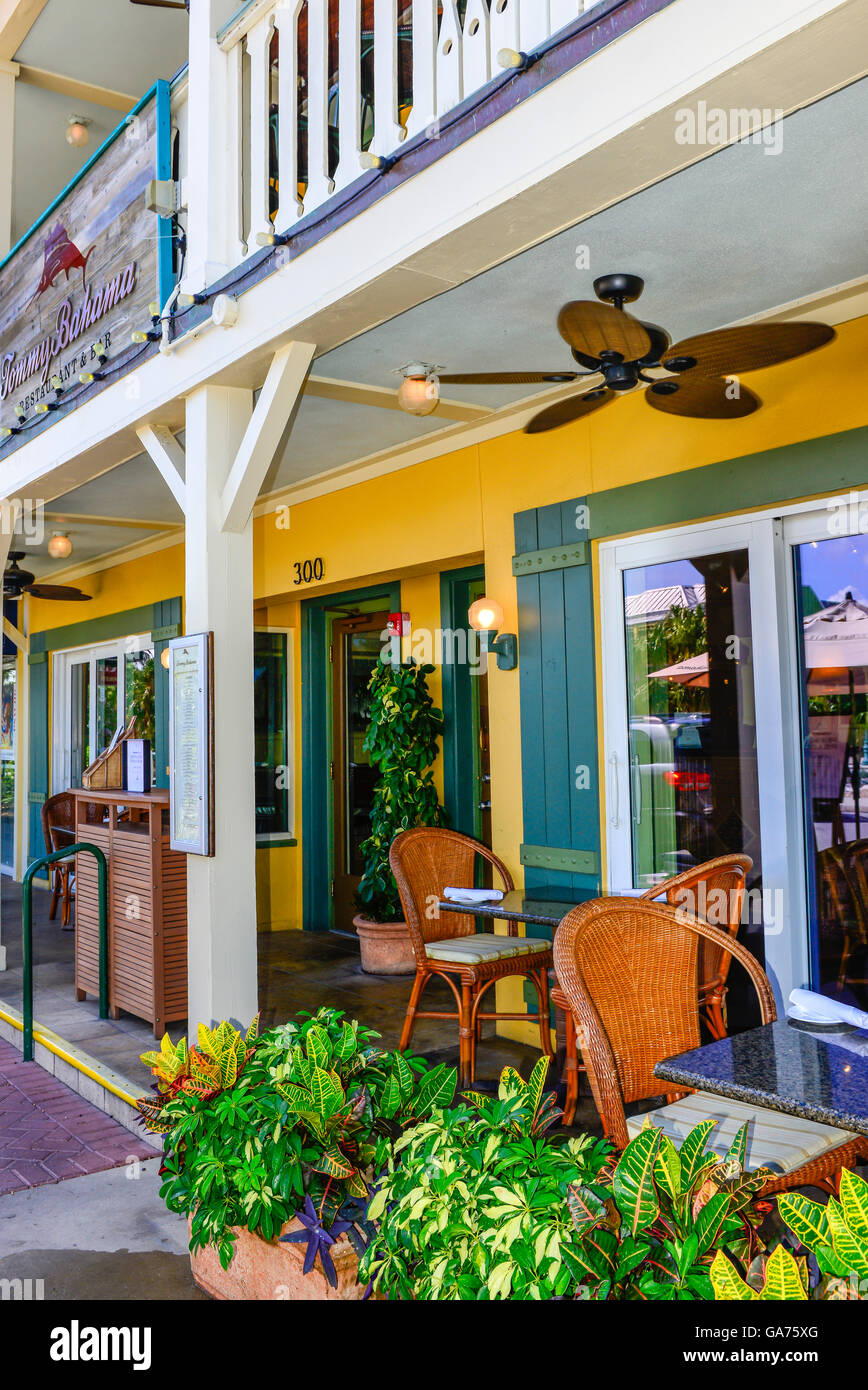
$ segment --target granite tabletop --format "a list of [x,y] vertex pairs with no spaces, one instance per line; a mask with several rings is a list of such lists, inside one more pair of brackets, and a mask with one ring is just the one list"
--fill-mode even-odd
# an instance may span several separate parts
[[660,1078],[691,1089],[703,1090],[863,1134],[868,1134],[868,1032],[856,1030],[834,1033],[812,1033],[781,1020],[658,1062],[653,1071]]
[[504,920],[556,927],[567,913],[577,905],[575,901],[566,902],[528,896],[521,890],[515,890],[506,894],[501,901],[494,903],[476,904],[471,907],[442,899],[439,905],[440,911]]

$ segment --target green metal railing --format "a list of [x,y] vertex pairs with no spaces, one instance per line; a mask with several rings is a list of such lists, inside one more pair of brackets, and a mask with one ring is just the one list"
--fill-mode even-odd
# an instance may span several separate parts
[[37,872],[77,853],[86,852],[93,854],[97,863],[99,899],[99,1018],[108,1018],[107,862],[103,851],[93,844],[82,842],[62,848],[35,861],[26,870],[22,883],[23,994],[23,1058],[27,1061],[33,1060],[33,967],[32,944],[32,879]]

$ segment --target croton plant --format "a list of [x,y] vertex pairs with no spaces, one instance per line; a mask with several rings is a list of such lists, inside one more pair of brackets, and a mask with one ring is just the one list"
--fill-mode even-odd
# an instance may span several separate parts
[[164,1037],[160,1050],[142,1055],[155,1077],[154,1094],[137,1102],[147,1128],[166,1136],[161,1195],[170,1209],[191,1217],[191,1251],[213,1244],[225,1269],[233,1256],[234,1228],[244,1227],[270,1241],[296,1216],[302,1229],[290,1237],[308,1241],[307,1268],[318,1258],[329,1280],[335,1277],[328,1251],[336,1236],[345,1233],[361,1252],[366,1242],[365,1206],[373,1176],[385,1167],[392,1147],[403,1128],[453,1100],[456,1071],[404,1054],[387,1052],[376,1046],[380,1035],[335,1010],[322,1007],[313,1017],[303,1013],[294,1021],[259,1035],[256,1020],[244,1036],[226,1021],[213,1030],[200,1026],[195,1047]]

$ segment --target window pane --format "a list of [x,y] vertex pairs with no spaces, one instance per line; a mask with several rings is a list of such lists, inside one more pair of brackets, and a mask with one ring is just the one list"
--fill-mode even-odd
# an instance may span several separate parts
[[70,709],[70,780],[72,786],[81,786],[81,776],[92,760],[89,734],[90,666],[89,660],[72,664],[70,675],[71,698]]
[[149,740],[153,749],[155,734],[154,670],[154,655],[152,647],[125,654],[125,693],[124,724],[128,723],[131,717],[136,716],[138,736]]
[[96,754],[102,752],[111,742],[117,729],[118,721],[118,663],[116,657],[99,658],[96,663]]
[[796,546],[796,585],[801,666],[805,798],[808,832],[809,897],[812,944],[812,984],[826,994],[836,994],[861,1008],[868,1007],[868,779],[868,597],[860,585],[868,564],[868,538],[859,534]]
[[633,851],[633,886],[644,888],[718,855],[743,851],[753,859],[752,883],[760,877],[759,809],[751,647],[750,596],[747,550],[738,550],[627,571],[624,576],[629,716],[630,785]]
[[289,758],[287,716],[287,635],[282,633],[254,632],[254,709],[256,834],[288,834],[290,830],[289,799]]

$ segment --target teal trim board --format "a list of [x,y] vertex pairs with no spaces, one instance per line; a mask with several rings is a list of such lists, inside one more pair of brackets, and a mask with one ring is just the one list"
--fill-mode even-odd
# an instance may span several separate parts
[[[444,643],[444,661],[441,668],[444,721],[443,748],[444,778],[444,805],[452,828],[473,837],[477,832],[477,787],[473,776],[467,774],[474,766],[475,753],[474,744],[475,732],[472,681],[477,678],[471,675],[469,664],[445,660],[446,648]],[[441,628],[445,631],[467,630],[471,586],[484,580],[484,566],[476,565],[441,573],[440,581]]]
[[657,527],[662,528],[737,511],[757,510],[828,492],[833,493],[868,485],[868,427],[862,427],[696,468],[594,493],[588,499],[591,538],[599,539]]
[[583,498],[517,514],[515,520],[518,616],[524,843],[537,851],[526,864],[525,883],[528,890],[550,890],[562,898],[580,900],[600,892],[599,793],[597,753],[593,593],[591,567],[588,563],[520,572],[521,556],[552,551],[573,555],[588,536],[581,527]]
[[383,584],[341,593],[313,597],[302,601],[301,634],[302,729],[302,843],[303,929],[314,931],[330,930],[331,925],[331,900],[329,888],[331,873],[330,825],[331,806],[329,764],[331,740],[330,719],[330,666],[328,658],[328,611],[351,604],[381,598],[391,613],[401,610],[400,581],[388,581]]

